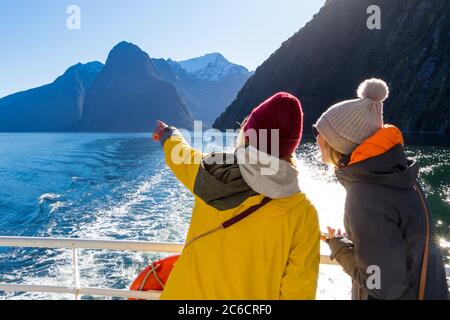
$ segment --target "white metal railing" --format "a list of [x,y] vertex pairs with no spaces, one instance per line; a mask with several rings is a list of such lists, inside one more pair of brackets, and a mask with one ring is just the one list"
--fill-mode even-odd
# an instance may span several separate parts
[[74,282],[73,287],[36,285],[8,284],[0,283],[0,291],[11,292],[34,292],[68,294],[73,294],[77,300],[83,295],[113,297],[130,298],[150,300],[158,300],[162,292],[154,291],[143,292],[117,289],[95,288],[87,288],[81,287],[79,270],[78,265],[78,249],[105,250],[124,251],[160,252],[171,253],[180,253],[185,244],[177,243],[156,243],[140,241],[95,240],[75,239],[39,238],[21,237],[0,237],[0,247],[16,247],[39,248],[66,249],[72,249],[73,276]]
[[[78,263],[78,249],[103,250],[124,251],[160,252],[169,253],[181,253],[184,247],[183,243],[159,243],[140,241],[104,240],[69,239],[47,238],[15,237],[0,237],[0,247],[20,247],[35,248],[68,249],[72,250],[73,275],[74,283],[73,287],[36,285],[8,284],[0,283],[0,291],[11,292],[35,292],[48,293],[73,294],[77,300],[83,295],[113,297],[130,298],[150,300],[158,300],[160,296],[161,292],[157,291],[150,291],[142,292],[118,289],[96,288],[88,288],[81,287]],[[320,264],[336,265],[336,262],[331,260],[328,256],[322,255]],[[450,276],[450,267],[446,267],[447,276]]]

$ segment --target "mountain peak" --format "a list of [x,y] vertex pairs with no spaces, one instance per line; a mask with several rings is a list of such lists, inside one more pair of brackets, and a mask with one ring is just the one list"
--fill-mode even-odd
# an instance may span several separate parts
[[229,62],[221,53],[215,52],[213,53],[206,54],[202,57],[205,58],[210,58],[212,60],[216,60]]
[[201,79],[213,81],[218,81],[226,77],[247,74],[250,72],[244,67],[239,65],[234,64],[229,61],[220,53],[214,52],[195,58],[183,61],[177,62],[187,73],[192,75],[196,78],[201,80]]
[[159,60],[150,58],[148,54],[132,43],[123,41],[116,45],[110,52],[105,66],[96,79],[86,96],[83,108],[83,116],[79,128],[89,131],[149,131],[154,122],[159,119],[184,128],[191,128],[193,119],[186,105],[178,93],[175,86],[162,78],[161,74],[157,70],[155,64],[161,64]]
[[194,74],[206,68],[211,65],[214,65],[220,63],[224,64],[229,64],[229,62],[222,54],[215,52],[217,53],[212,53],[206,54],[200,57],[190,59],[178,62],[186,71],[186,72]]
[[130,50],[141,51],[141,49],[136,45],[130,42],[124,41],[122,41],[115,45],[111,51],[118,50]]
[[144,60],[146,59],[150,59],[150,58],[147,53],[142,50],[141,49],[141,48],[134,44],[129,42],[123,41],[114,46],[113,48],[110,52],[107,60],[107,64],[112,61],[110,60],[121,59],[131,59],[140,58]]
[[99,72],[101,71],[104,66],[101,62],[97,61],[92,61],[94,62],[89,62],[84,64],[82,63],[78,63],[68,68],[64,73],[64,74],[57,78],[56,81],[70,77],[71,77],[76,74],[91,74],[95,75]]
[[82,63],[78,63],[68,68],[65,73],[68,73],[72,71],[86,70],[89,71],[99,71],[103,68],[104,64],[98,61],[92,61],[94,62],[89,62],[84,64]]
[[158,76],[157,72],[153,64],[149,55],[136,45],[130,42],[122,41],[115,46],[110,52],[107,59],[106,64],[107,68],[113,68],[127,72],[133,73],[134,72],[148,72],[154,75],[154,76]]

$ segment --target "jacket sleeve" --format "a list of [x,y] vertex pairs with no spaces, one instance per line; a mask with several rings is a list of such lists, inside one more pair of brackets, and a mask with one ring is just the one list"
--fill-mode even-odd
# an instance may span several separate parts
[[305,218],[297,228],[291,246],[288,262],[282,279],[281,288],[280,299],[285,300],[314,300],[316,296],[320,259],[320,233],[317,213],[314,207],[311,206],[305,214]]
[[345,272],[357,282],[360,288],[374,298],[384,300],[392,300],[402,298],[407,290],[410,276],[407,267],[405,244],[398,226],[398,222],[383,213],[390,210],[377,210],[369,205],[370,201],[357,201],[348,207],[348,222],[351,227],[353,244],[344,238],[337,238],[330,240],[329,244],[332,253],[331,258],[335,258],[343,268]]
[[193,192],[195,182],[200,165],[203,158],[202,152],[191,147],[189,145],[180,133],[174,128],[170,128],[170,130],[164,134],[161,140],[165,156],[165,159],[167,164],[177,179],[187,188],[192,192]]

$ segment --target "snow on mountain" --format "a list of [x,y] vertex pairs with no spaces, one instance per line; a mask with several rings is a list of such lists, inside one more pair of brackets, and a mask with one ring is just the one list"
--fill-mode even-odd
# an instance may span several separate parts
[[228,61],[222,54],[218,53],[211,53],[200,57],[178,62],[178,63],[187,73],[192,75],[198,79],[214,81],[219,81],[227,77],[234,76],[248,75],[250,74],[249,70],[242,66],[234,64]]
[[153,64],[156,68],[160,77],[166,81],[171,83],[177,88],[178,92],[190,109],[197,120],[202,120],[205,126],[211,125],[216,118],[232,103],[240,89],[253,74],[244,67],[231,63],[219,53],[212,53],[200,57],[178,62],[170,59],[166,60],[162,59],[152,59]]

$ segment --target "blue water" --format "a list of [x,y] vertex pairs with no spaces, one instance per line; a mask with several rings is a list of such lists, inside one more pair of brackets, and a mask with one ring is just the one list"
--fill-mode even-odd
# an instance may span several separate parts
[[[152,142],[149,134],[0,134],[0,236],[67,237],[105,239],[123,239],[177,242],[183,241],[189,224],[193,198],[173,176],[165,165],[160,145]],[[64,285],[72,285],[71,252],[66,250],[22,249],[0,248],[0,282]],[[82,286],[127,288],[140,269],[160,255],[149,254],[83,250],[80,254],[80,262]],[[407,151],[422,164],[421,180],[429,196],[441,238],[447,238],[450,224],[450,147],[413,146]],[[325,167],[317,162],[317,146],[307,141],[299,152],[303,188],[319,210],[322,227],[341,224],[342,219],[344,192]],[[0,298],[61,298],[55,295],[23,293],[0,293]],[[323,274],[321,292],[330,293],[326,288],[336,283],[335,275]],[[343,293],[348,294],[349,289],[345,288]],[[341,282],[347,281],[344,275]]]

